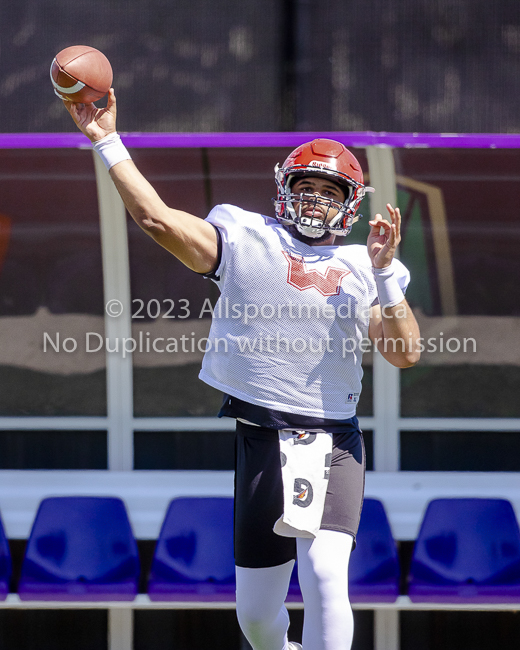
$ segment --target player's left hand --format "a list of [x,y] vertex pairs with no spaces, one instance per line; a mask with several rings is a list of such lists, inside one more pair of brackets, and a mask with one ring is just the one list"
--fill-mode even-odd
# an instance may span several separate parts
[[[371,229],[368,237],[367,244],[369,255],[371,259],[373,267],[378,268],[388,267],[391,263],[398,245],[401,239],[400,229],[401,225],[401,215],[398,207],[394,209],[389,203],[386,207],[389,213],[391,219],[391,223],[383,219],[382,214],[376,214],[373,220],[369,222]],[[380,235],[382,227],[385,231]]]

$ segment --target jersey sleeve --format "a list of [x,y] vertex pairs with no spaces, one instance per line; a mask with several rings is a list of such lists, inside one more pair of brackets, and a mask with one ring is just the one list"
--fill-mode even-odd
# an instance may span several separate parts
[[220,259],[217,267],[209,277],[218,283],[225,272],[226,262],[230,255],[232,250],[240,240],[245,217],[244,211],[237,207],[230,205],[217,205],[211,211],[206,219],[210,223],[219,230],[221,244],[220,255]]
[[[374,305],[378,304],[377,290],[372,268],[372,263],[366,246],[353,244],[347,247],[353,251],[353,258],[358,266],[363,269],[365,279],[366,279],[369,295],[370,304]],[[410,272],[400,260],[394,257],[390,265],[393,270],[401,290],[406,293],[407,288],[410,281]]]

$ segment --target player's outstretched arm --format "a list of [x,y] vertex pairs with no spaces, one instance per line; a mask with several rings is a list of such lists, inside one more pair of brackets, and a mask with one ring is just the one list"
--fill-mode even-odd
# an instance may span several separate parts
[[[127,209],[138,225],[158,243],[165,248],[191,269],[200,273],[206,273],[214,270],[218,260],[218,245],[216,232],[211,224],[191,214],[170,208],[164,203],[150,183],[143,176],[131,160],[125,159],[113,165],[109,173]],[[93,104],[78,104],[64,101],[65,106],[79,129],[94,143],[116,133],[116,100],[114,90],[110,89],[106,108],[98,108]]]
[[175,256],[189,268],[199,273],[206,273],[215,270],[218,260],[218,243],[215,228],[209,223],[189,213],[169,208],[162,200],[151,185],[138,170],[132,160],[124,160],[110,169],[110,174],[129,212],[138,225],[158,243]]

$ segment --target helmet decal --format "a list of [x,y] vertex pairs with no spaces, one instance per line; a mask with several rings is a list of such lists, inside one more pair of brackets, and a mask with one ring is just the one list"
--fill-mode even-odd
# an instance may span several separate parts
[[315,167],[332,169],[336,169],[335,165],[333,165],[328,162],[322,161],[314,160],[309,163],[310,168],[311,167]]

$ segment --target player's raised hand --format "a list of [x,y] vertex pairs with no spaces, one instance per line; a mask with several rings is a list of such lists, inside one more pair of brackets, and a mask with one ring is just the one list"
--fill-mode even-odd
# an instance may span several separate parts
[[114,91],[111,87],[108,94],[108,100],[106,108],[97,108],[94,103],[86,104],[81,104],[68,101],[63,102],[66,108],[79,128],[93,143],[116,131],[116,100]]
[[[391,219],[391,223],[383,219],[382,214],[376,214],[373,220],[369,222],[371,229],[368,237],[367,244],[369,254],[374,268],[383,268],[389,266],[392,261],[401,238],[400,230],[401,226],[401,215],[398,207],[394,209],[390,204],[386,205]],[[380,234],[383,227],[384,233]]]

